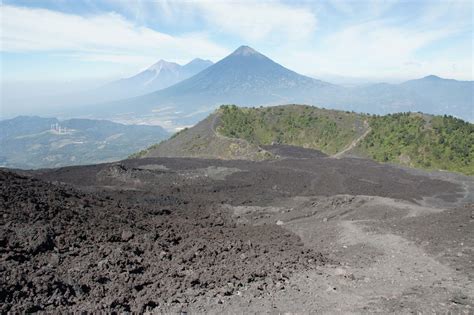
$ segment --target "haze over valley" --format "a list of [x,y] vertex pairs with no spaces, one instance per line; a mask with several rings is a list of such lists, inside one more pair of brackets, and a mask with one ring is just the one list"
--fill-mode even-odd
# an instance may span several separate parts
[[134,125],[124,125],[103,120],[78,119],[60,120],[53,118],[44,118],[33,116],[20,116],[13,119],[0,121],[0,145],[2,149],[0,153],[0,166],[16,168],[38,168],[108,162],[123,159],[134,153],[162,140],[168,137],[170,133],[158,126]]
[[194,124],[222,104],[235,104],[243,106],[263,106],[294,103],[311,104],[322,107],[375,114],[382,114],[411,111],[438,114],[450,113],[455,116],[470,121],[474,119],[472,108],[472,96],[474,85],[473,81],[464,81],[448,80],[432,75],[398,84],[386,84],[382,83],[348,88],[301,75],[280,65],[248,46],[241,46],[230,55],[192,77],[167,88],[135,98],[102,104],[90,109],[81,109],[89,114],[110,117],[112,110],[129,113],[135,117],[157,117],[165,115],[177,126]]
[[[141,123],[159,125],[171,131],[175,131],[187,126],[193,125],[223,104],[235,104],[243,106],[264,106],[294,103],[374,114],[384,114],[411,111],[438,115],[446,113],[468,121],[474,121],[472,106],[473,81],[459,81],[431,75],[397,84],[379,83],[348,87],[327,82],[299,74],[282,66],[248,46],[241,46],[228,56],[214,64],[210,61],[197,58],[183,66],[175,63],[160,60],[145,70],[131,77],[114,81],[95,89],[83,91],[74,95],[70,95],[72,105],[57,104],[42,114],[59,114],[62,118],[77,117],[108,119],[124,123]],[[65,107],[67,111],[61,110],[61,106]],[[67,102],[60,96],[61,102]]]

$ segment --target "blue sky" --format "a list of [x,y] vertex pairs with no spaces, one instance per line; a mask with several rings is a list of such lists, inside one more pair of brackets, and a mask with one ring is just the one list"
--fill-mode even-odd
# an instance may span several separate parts
[[465,80],[473,80],[473,0],[402,0],[384,0],[270,1],[159,1],[137,0],[3,0],[1,7],[1,41],[2,81],[48,80],[54,81],[111,79],[131,75],[161,59],[183,63],[197,57],[218,61],[242,44],[249,45],[278,62],[298,72],[316,77],[325,77],[329,75],[386,80],[402,80],[434,74],[444,77]]

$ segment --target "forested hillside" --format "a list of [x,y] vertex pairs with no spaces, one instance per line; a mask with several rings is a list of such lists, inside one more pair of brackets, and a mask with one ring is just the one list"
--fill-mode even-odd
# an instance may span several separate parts
[[369,119],[372,130],[361,143],[358,149],[377,161],[386,162],[395,162],[420,168],[449,170],[474,175],[474,125],[459,119],[449,116],[432,116],[410,113],[399,113],[385,116],[374,116]]
[[276,143],[301,146],[320,150],[328,154],[334,154],[342,150],[363,133],[369,124],[371,131],[358,144],[352,153],[369,157],[381,162],[391,162],[428,169],[439,169],[459,172],[470,175],[474,175],[474,124],[449,116],[434,116],[415,113],[401,113],[382,116],[359,114],[347,112],[321,109],[309,106],[293,105],[259,108],[240,108],[233,105],[227,105],[220,108],[221,122],[218,128],[218,132],[228,137],[245,139],[251,143],[265,145]]
[[364,123],[368,116],[348,112],[322,109],[310,106],[294,105],[254,108],[240,108],[234,105],[220,107],[221,115],[221,122],[218,128],[218,132],[225,136],[244,139],[252,143],[264,145],[268,145],[273,143],[294,145],[309,148],[318,149],[328,154],[333,154],[341,150],[363,133],[366,127]]

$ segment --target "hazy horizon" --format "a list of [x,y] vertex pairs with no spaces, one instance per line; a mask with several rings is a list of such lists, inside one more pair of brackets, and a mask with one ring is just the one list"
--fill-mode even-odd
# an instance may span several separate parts
[[[76,93],[86,93],[112,82],[122,79],[129,78],[151,67],[154,63],[144,67],[138,67],[131,72],[121,75],[104,75],[104,77],[84,78],[78,78],[66,80],[56,79],[43,80],[39,79],[33,80],[4,80],[3,77],[0,83],[2,92],[1,98],[2,104],[0,114],[0,119],[6,119],[21,115],[41,115],[45,109],[52,110],[45,116],[52,117],[56,109],[56,116],[60,117],[65,113],[59,110],[58,105],[65,106],[61,109],[67,113],[68,108],[67,104],[70,96]],[[421,78],[433,74],[427,73],[422,76],[393,78],[372,76],[364,77],[350,76],[342,74],[328,73],[302,73],[302,74],[331,83],[347,87],[381,83],[398,84],[407,81]],[[181,66],[192,60],[181,62]],[[165,61],[178,63],[179,61],[167,60]],[[165,59],[157,57],[156,61]],[[24,93],[25,89],[28,89],[28,93]],[[446,79],[454,79],[447,77],[442,77]],[[220,60],[212,60],[214,63]]]
[[278,63],[301,74],[339,85],[352,86],[382,82],[397,83],[430,75],[459,80],[473,80],[472,57],[472,2],[463,0],[437,1],[372,0],[356,1],[331,0],[316,2],[265,1],[256,3],[248,1],[195,1],[116,1],[100,0],[94,1],[80,0],[72,2],[52,0],[27,1],[23,0],[4,0],[0,8],[2,18],[1,49],[1,103],[0,117],[5,118],[20,114],[37,114],[59,103],[67,111],[70,95],[95,89],[115,80],[133,76],[161,59],[184,64],[197,57],[217,62],[241,45],[249,45]]

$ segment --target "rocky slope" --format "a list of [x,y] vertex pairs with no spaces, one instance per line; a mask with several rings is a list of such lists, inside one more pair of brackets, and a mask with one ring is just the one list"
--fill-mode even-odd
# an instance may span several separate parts
[[72,167],[18,173],[0,170],[0,307],[2,312],[122,312],[271,313],[300,312],[416,313],[421,311],[468,313],[474,308],[473,265],[474,183],[472,178],[446,173],[416,173],[362,159],[332,159],[311,150],[284,146],[273,146],[284,159],[256,162],[174,158],[153,158],[126,160],[119,163]]
[[[237,225],[222,211],[210,204],[200,206],[196,199],[189,205],[189,196],[184,199],[165,191],[149,200],[151,196],[117,191],[84,193],[63,184],[56,185],[0,170],[0,204],[3,214],[0,232],[1,248],[1,276],[0,303],[2,312],[70,311],[103,310],[127,312],[140,312],[165,309],[171,305],[186,305],[204,298],[218,298],[236,294],[241,290],[254,290],[257,296],[286,280],[295,270],[315,267],[328,261],[321,254],[303,248],[298,237],[276,226],[260,227]],[[96,175],[104,181],[122,180],[137,175],[133,169],[119,165],[107,167]],[[172,191],[178,188],[169,186]],[[121,193],[125,198],[117,197]]]
[[230,138],[222,135],[216,131],[216,126],[219,124],[220,116],[219,112],[211,115],[191,128],[180,131],[167,140],[136,153],[131,157],[186,157],[209,158],[232,159],[262,160],[275,157],[260,146],[250,143],[244,139]]

